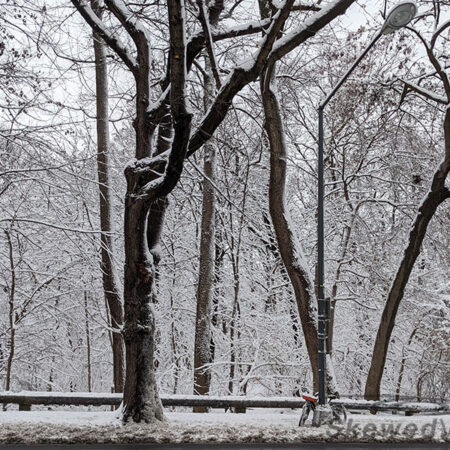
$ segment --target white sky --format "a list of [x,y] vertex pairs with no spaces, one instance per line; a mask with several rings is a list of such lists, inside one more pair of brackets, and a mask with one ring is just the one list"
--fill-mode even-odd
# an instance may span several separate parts
[[[381,0],[363,1],[359,0],[349,8],[343,19],[343,23],[347,25],[350,29],[355,30],[361,26],[365,26],[368,22],[373,24],[376,20],[380,25],[383,23],[382,14],[384,7],[385,1]],[[388,10],[398,2],[388,1]]]

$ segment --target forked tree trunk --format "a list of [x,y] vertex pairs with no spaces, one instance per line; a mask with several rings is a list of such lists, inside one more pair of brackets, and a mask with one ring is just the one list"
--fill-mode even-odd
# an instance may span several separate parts
[[[315,34],[336,17],[344,12],[355,0],[338,0],[322,13],[314,15],[305,27],[300,27],[283,45],[273,48],[278,34],[289,15],[294,0],[287,0],[273,20],[258,54],[250,68],[239,67],[232,72],[216,95],[212,104],[194,135],[190,137],[192,115],[186,108],[186,70],[203,47],[202,38],[196,48],[190,40],[187,59],[185,33],[186,29],[184,0],[167,0],[170,46],[167,76],[170,87],[161,97],[161,101],[149,106],[151,96],[150,85],[152,78],[151,44],[150,35],[145,24],[128,10],[122,2],[111,0],[104,0],[108,10],[116,17],[135,44],[136,52],[130,52],[103,22],[93,17],[92,11],[83,0],[70,0],[93,29],[99,33],[133,73],[136,89],[136,117],[134,124],[136,135],[135,160],[126,167],[127,191],[125,202],[125,267],[124,300],[125,317],[124,334],[126,350],[126,376],[124,394],[123,421],[129,420],[150,422],[163,417],[161,403],[158,397],[153,365],[154,339],[154,315],[152,307],[152,299],[155,276],[155,254],[151,250],[157,250],[163,219],[158,202],[165,199],[179,181],[185,158],[195,152],[209,139],[226,116],[231,102],[240,90],[257,78],[269,60],[274,61],[280,58]],[[167,157],[152,158],[152,138],[156,127],[161,123],[163,107],[169,103],[173,123],[174,137]],[[214,14],[223,7],[223,1],[218,0],[209,13]],[[147,219],[156,224],[147,234]],[[151,248],[147,239],[151,240],[156,244]]]
[[425,237],[428,225],[440,204],[450,197],[450,191],[444,186],[450,167],[450,109],[447,108],[444,124],[445,146],[445,157],[434,174],[430,190],[420,205],[409,235],[409,240],[386,301],[376,338],[370,367],[365,388],[365,399],[370,400],[378,400],[380,396],[380,387],[389,345],[399,306],[404,295],[404,291],[417,258],[420,253],[422,243]]
[[159,247],[165,212],[168,202],[167,197],[179,181],[188,145],[192,115],[186,110],[185,83],[186,69],[185,62],[186,52],[184,31],[185,27],[184,1],[168,0],[168,6],[170,41],[170,77],[171,81],[170,102],[170,112],[172,119],[169,124],[160,122],[164,136],[173,128],[173,138],[169,157],[157,171],[148,167],[147,158],[152,155],[152,139],[155,127],[149,107],[150,99],[150,72],[151,66],[150,39],[141,23],[133,31],[133,37],[138,49],[138,69],[135,73],[136,89],[136,142],[135,161],[124,170],[127,181],[124,230],[125,246],[124,302],[125,316],[124,334],[126,350],[126,373],[124,394],[123,421],[145,422],[149,423],[164,420],[163,409],[158,393],[154,368],[155,332],[155,317],[153,305],[156,301],[155,289],[156,267],[160,259]]
[[[160,260],[159,247],[165,213],[168,201],[166,195],[148,197],[139,195],[140,189],[158,176],[154,174],[149,175],[127,169],[125,173],[127,181],[127,191],[125,201],[124,234],[125,246],[124,295],[124,336],[126,352],[126,367],[122,421],[147,422],[164,421],[162,404],[159,398],[154,369],[155,331],[155,317],[153,304],[156,303],[156,267]],[[136,101],[136,161],[150,156],[153,129],[147,118],[147,110],[149,103],[149,86],[148,77],[149,51],[141,54],[143,70],[136,77],[137,96]]]
[[[123,324],[123,311],[118,280],[116,274],[113,259],[114,253],[112,235],[112,199],[109,174],[110,160],[109,115],[107,61],[107,46],[98,34],[94,32],[93,36],[95,60],[96,84],[97,134],[97,166],[99,185],[99,191],[101,242],[101,267],[104,296],[109,310],[110,325],[113,330],[112,335],[113,379],[115,392],[123,392],[124,376],[124,344],[120,329]],[[102,13],[97,0],[92,0],[92,8],[101,19]]]

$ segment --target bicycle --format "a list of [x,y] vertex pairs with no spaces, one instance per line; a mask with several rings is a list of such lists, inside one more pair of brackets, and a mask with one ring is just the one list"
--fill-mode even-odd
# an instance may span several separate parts
[[303,393],[301,397],[305,400],[305,404],[303,405],[302,412],[299,423],[299,426],[304,426],[305,423],[308,418],[311,411],[314,413],[316,407],[317,399],[318,401],[317,396],[312,395]]
[[[317,394],[315,395],[304,393],[301,397],[306,401],[302,409],[302,413],[299,422],[299,426],[304,426],[306,421],[308,418],[311,411],[315,412],[317,404],[318,399]],[[346,409],[343,405],[339,404],[330,403],[331,414],[332,412],[331,422],[334,423],[344,424],[347,419],[347,413]],[[333,396],[329,396],[329,400],[333,400],[337,397]]]

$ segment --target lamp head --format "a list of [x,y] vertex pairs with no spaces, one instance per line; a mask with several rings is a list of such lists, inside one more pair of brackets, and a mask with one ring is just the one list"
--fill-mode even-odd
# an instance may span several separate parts
[[417,7],[414,1],[403,1],[394,7],[388,14],[382,29],[382,34],[388,34],[392,33],[405,26],[409,24],[416,15],[417,11]]

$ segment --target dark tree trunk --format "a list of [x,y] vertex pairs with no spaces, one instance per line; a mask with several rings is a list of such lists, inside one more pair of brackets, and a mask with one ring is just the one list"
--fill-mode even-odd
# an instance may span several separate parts
[[[150,206],[147,201],[131,199],[132,188],[129,184],[125,208],[125,280],[124,287],[125,309],[125,323],[124,334],[126,350],[126,377],[124,393],[124,403],[123,420],[143,421],[148,423],[158,420],[163,420],[163,412],[157,389],[153,365],[154,353],[154,337],[155,323],[153,305],[153,292],[155,276],[154,256],[148,251],[147,236],[147,222]],[[154,233],[159,233],[162,223],[162,219],[158,230],[155,223],[154,219]]]
[[[210,374],[209,370],[202,369],[202,366],[211,362],[211,319],[212,297],[214,293],[213,283],[214,279],[215,247],[214,219],[215,199],[214,188],[208,180],[214,178],[214,164],[215,152],[213,147],[208,144],[205,148],[205,155],[204,170],[206,177],[203,184],[203,196],[202,219],[200,252],[199,273],[199,278],[197,292],[197,307],[195,341],[194,362],[194,392],[200,395],[204,395],[209,392],[210,384]],[[206,412],[197,406],[193,412]]]
[[[160,121],[160,136],[170,135],[173,124],[173,137],[169,155],[158,171],[148,166],[147,158],[152,156],[152,138],[155,128],[152,113],[149,109],[150,89],[150,39],[142,25],[133,30],[133,38],[138,49],[138,69],[135,74],[136,84],[136,160],[125,171],[127,182],[127,192],[125,202],[125,260],[124,293],[125,319],[124,333],[126,350],[126,370],[123,417],[123,421],[151,422],[164,420],[162,405],[159,398],[154,369],[155,331],[155,321],[153,305],[156,301],[155,289],[156,267],[160,259],[159,246],[169,194],[177,184],[181,174],[189,140],[192,115],[186,111],[185,86],[185,65],[186,47],[185,47],[183,6],[181,1],[169,0],[168,5],[170,40],[170,77],[171,81],[170,104],[170,112],[172,119],[169,123]],[[157,150],[153,156],[159,155]]]
[[89,322],[88,301],[88,295],[87,291],[84,291],[84,301],[85,323],[86,346],[87,358],[87,378],[88,392],[92,392],[92,376],[91,353],[91,334]]
[[[120,294],[119,284],[116,275],[113,259],[114,253],[112,235],[112,198],[110,184],[109,166],[110,152],[108,94],[107,55],[107,46],[96,32],[93,33],[96,74],[97,139],[97,162],[100,197],[100,207],[101,249],[101,266],[104,296],[109,310],[110,325],[113,330],[112,335],[113,379],[115,392],[123,392],[124,376],[124,344],[120,329],[123,324],[123,309]],[[102,14],[97,1],[93,0],[92,7],[100,19]]]
[[445,144],[445,157],[434,174],[430,190],[420,206],[409,235],[409,240],[401,261],[385,304],[376,338],[370,367],[365,388],[365,399],[370,400],[378,400],[380,396],[380,387],[389,345],[399,306],[404,295],[404,291],[417,258],[420,253],[422,243],[425,237],[428,225],[440,204],[450,197],[450,192],[445,186],[445,181],[450,168],[450,109],[447,108],[444,124]]
[[[394,400],[398,402],[400,399],[400,395],[402,382],[407,358],[406,357],[406,352],[404,347],[401,363],[400,366],[398,379],[397,382],[397,386]],[[418,330],[418,327],[415,327],[412,332],[410,336],[406,345],[406,349],[408,349],[412,342],[412,341]]]
[[[9,351],[6,368],[5,390],[9,391],[11,387],[11,381],[12,367],[15,351],[15,334],[16,330],[15,311],[15,302],[16,280],[16,274],[14,258],[14,250],[10,231],[5,230],[6,237],[8,242],[9,260],[11,275],[11,283],[9,287],[8,299],[9,311],[8,309],[9,325]],[[4,404],[4,410],[6,410],[6,404]]]
[[269,203],[270,213],[276,236],[281,257],[293,287],[296,299],[306,345],[312,369],[314,389],[318,389],[318,350],[317,327],[317,309],[315,303],[314,289],[312,281],[304,262],[301,248],[295,237],[289,221],[289,214],[285,204],[285,194],[287,171],[287,155],[284,140],[284,135],[278,101],[272,83],[272,77],[274,68],[273,66],[265,72],[262,82],[262,90],[265,115],[265,121],[264,125],[269,139],[270,153],[270,170]]
[[[215,193],[213,184],[215,167],[215,148],[213,143],[207,143],[204,147],[204,170],[202,212],[200,244],[199,275],[197,290],[197,301],[194,358],[194,394],[205,395],[209,393],[211,377],[210,370],[203,366],[212,362],[211,345],[211,318],[212,300],[214,292],[215,258]],[[209,75],[205,76],[205,109],[207,109],[210,103],[209,97],[212,95],[213,87],[211,83],[211,72],[209,69]],[[193,412],[207,412],[208,408],[198,406],[193,408]]]

